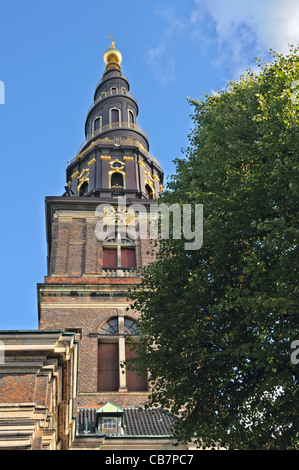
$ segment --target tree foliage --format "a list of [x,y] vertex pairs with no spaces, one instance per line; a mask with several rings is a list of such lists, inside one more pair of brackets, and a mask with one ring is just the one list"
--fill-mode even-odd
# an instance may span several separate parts
[[176,160],[176,171],[169,181],[160,202],[186,204],[203,204],[203,245],[200,250],[185,251],[184,240],[161,240],[156,260],[144,271],[141,285],[131,294],[132,306],[141,312],[140,328],[144,336],[135,366],[141,370],[149,370],[151,393],[148,406],[161,405],[179,417],[173,433],[180,442],[194,440],[204,447],[224,446],[233,449],[295,449],[298,441],[298,365],[291,363],[291,342],[298,338],[298,245],[299,231],[298,208],[298,161],[299,151],[298,100],[294,99],[294,82],[299,78],[299,64],[297,50],[291,46],[288,56],[271,52],[272,58],[266,65],[256,60],[260,68],[257,74],[250,70],[237,81],[229,82],[225,90],[220,90],[215,94],[206,94],[201,101],[191,100],[194,127],[189,137],[190,144],[182,158]]

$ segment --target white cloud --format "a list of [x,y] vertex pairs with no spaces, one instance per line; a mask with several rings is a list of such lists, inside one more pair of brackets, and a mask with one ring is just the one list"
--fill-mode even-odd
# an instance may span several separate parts
[[201,10],[204,4],[206,10],[212,17],[215,22],[217,38],[223,43],[236,35],[239,28],[246,25],[255,37],[259,45],[263,48],[268,47],[276,48],[281,52],[286,52],[289,41],[295,44],[299,42],[299,25],[298,21],[299,13],[299,4],[298,0],[252,0],[248,1],[236,0],[194,0],[195,9],[197,8]]
[[147,52],[147,57],[148,63],[156,79],[162,86],[166,86],[176,79],[175,64],[174,56],[167,54],[167,47],[172,40],[175,34],[179,34],[186,28],[186,22],[177,15],[174,9],[167,7],[161,8],[157,11],[157,15],[161,17],[166,24],[159,42],[156,46],[152,46]]
[[148,63],[157,81],[163,86],[167,86],[176,79],[175,65],[175,61],[173,57],[169,57],[165,58],[164,53],[166,49],[166,45],[165,42],[161,42],[155,47],[151,47],[147,52],[147,57]]
[[285,0],[283,1],[277,1],[277,8],[269,9],[269,15],[268,32],[269,38],[273,40],[274,44],[274,50],[276,47],[279,52],[286,53],[288,50],[288,43],[295,45],[299,43],[299,4],[298,0]]
[[159,44],[150,48],[147,55],[149,64],[157,79],[164,85],[176,79],[175,68],[175,51],[169,52],[170,46],[175,38],[179,37],[194,42],[202,47],[208,47],[212,53],[211,60],[216,67],[230,71],[234,78],[238,78],[250,65],[251,69],[254,56],[264,59],[269,59],[268,53],[270,48],[282,53],[287,53],[289,49],[288,44],[299,45],[299,0],[194,0],[191,9],[185,12],[185,16],[179,15],[175,9],[176,1],[173,7],[161,8],[158,13],[166,25],[161,36]]
[[289,49],[288,43],[296,45],[299,41],[299,0],[252,0],[248,1],[236,0],[194,0],[194,10],[193,14],[195,17],[197,10],[202,16],[203,12],[213,20],[215,39],[218,49],[216,64],[223,66],[228,60],[237,75],[240,70],[244,71],[249,60],[256,56],[263,58],[268,54],[270,48],[285,54]]

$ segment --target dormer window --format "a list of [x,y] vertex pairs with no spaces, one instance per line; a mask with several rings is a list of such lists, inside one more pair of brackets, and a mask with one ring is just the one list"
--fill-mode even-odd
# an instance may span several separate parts
[[124,413],[123,409],[114,405],[108,402],[107,404],[98,410],[97,411],[97,428],[99,434],[121,434],[123,426],[123,413]]

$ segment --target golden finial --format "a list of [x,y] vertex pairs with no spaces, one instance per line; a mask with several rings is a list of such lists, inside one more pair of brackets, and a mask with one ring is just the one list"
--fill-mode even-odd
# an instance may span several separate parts
[[122,55],[119,50],[116,49],[115,46],[114,36],[106,36],[114,40],[111,43],[110,47],[104,54],[104,61],[106,64],[106,70],[108,70],[112,68],[119,68],[117,69],[121,70]]

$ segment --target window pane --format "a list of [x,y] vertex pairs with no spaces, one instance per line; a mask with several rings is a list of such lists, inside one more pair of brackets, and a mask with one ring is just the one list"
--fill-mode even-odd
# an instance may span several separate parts
[[103,420],[103,424],[102,429],[105,430],[116,430],[117,428],[117,423],[115,419],[110,419],[108,418]]
[[113,318],[103,325],[99,333],[100,334],[113,335],[117,335],[118,333],[118,320],[117,318]]
[[137,334],[137,326],[134,320],[128,319],[130,318],[125,318],[124,325],[125,330],[125,334],[132,335]]

